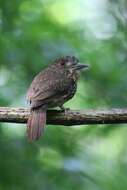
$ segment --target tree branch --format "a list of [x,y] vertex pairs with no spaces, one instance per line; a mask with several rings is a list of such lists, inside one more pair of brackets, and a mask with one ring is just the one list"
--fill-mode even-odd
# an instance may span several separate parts
[[[59,110],[48,110],[47,113],[47,124],[62,125],[70,126],[73,125],[92,124],[110,124],[127,123],[127,109],[107,109],[95,110],[90,109],[86,110],[79,111],[73,110],[67,110],[66,112]],[[30,110],[25,108],[14,108],[4,107],[0,107],[0,122],[4,122],[21,123],[26,123],[30,113]]]

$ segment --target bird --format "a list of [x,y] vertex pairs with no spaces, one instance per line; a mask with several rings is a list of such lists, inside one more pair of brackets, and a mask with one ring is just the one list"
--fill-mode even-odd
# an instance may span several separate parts
[[78,59],[74,56],[64,56],[59,58],[58,58],[54,61],[46,68],[36,75],[31,84],[28,90],[27,95],[27,100],[29,101],[30,105],[30,115],[27,122],[27,136],[30,141],[33,141],[39,139],[44,132],[44,128],[46,124],[46,113],[49,108],[58,107],[60,107],[63,111],[66,110],[63,105],[66,102],[73,97],[76,92],[77,88],[77,82],[79,78],[79,74],[82,69],[86,69],[90,66],[87,64],[81,64]]

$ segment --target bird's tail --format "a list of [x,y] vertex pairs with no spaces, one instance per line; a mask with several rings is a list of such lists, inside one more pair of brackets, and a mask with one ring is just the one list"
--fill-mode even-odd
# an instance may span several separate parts
[[27,135],[29,140],[31,141],[39,139],[39,138],[43,132],[44,131],[44,127],[46,123],[46,110],[35,109],[31,111],[31,114],[28,119],[27,126]]

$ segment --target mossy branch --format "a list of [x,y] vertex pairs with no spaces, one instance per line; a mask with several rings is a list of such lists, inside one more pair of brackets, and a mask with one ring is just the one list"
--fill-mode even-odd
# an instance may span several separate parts
[[[127,109],[123,108],[125,109],[101,109],[93,110],[95,109],[77,110],[68,110],[64,112],[65,111],[57,110],[48,110],[47,113],[47,124],[58,125],[62,125],[69,126],[76,125],[95,124],[110,124],[127,123]],[[0,107],[0,122],[4,122],[21,123],[26,123],[30,113],[30,110],[26,108],[18,108],[4,107]]]

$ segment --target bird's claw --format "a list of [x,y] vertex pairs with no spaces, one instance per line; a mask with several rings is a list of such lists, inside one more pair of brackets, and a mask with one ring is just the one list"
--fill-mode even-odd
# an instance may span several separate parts
[[66,108],[62,105],[63,106],[59,106],[61,110],[65,112],[65,115],[70,109],[71,108]]

